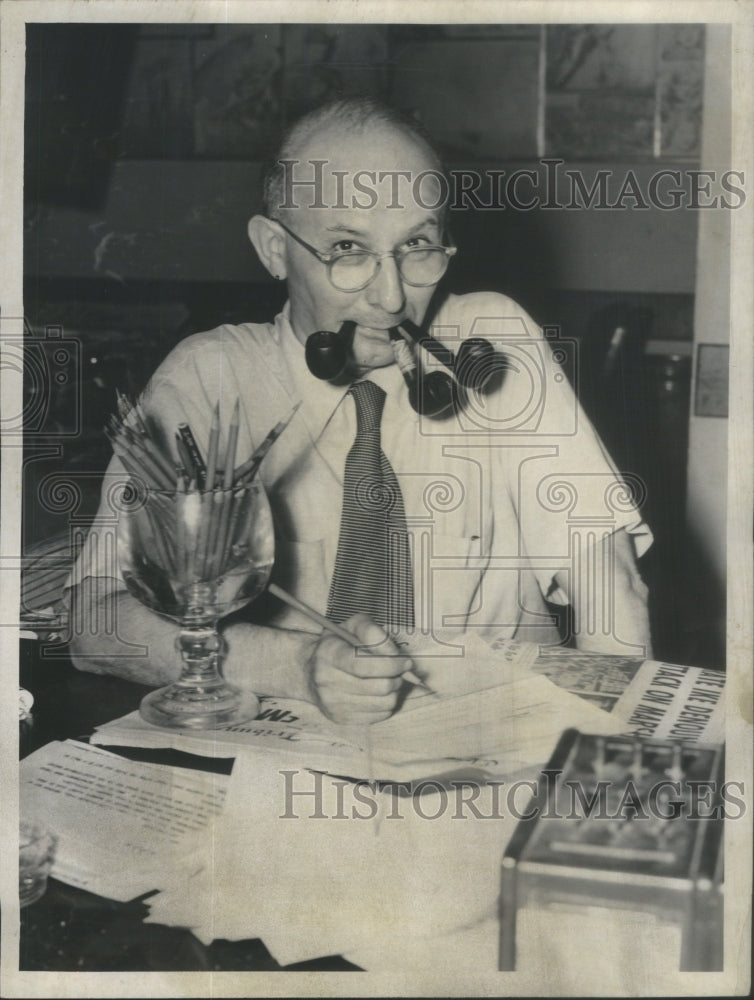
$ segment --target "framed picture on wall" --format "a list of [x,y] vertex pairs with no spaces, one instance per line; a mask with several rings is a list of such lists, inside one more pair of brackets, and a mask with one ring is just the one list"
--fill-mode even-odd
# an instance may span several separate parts
[[725,344],[698,344],[697,359],[694,416],[707,417],[728,417],[729,357],[729,346]]
[[704,26],[694,24],[566,24],[546,27],[546,89],[545,112],[547,154],[581,159],[612,158],[645,159],[664,157],[698,159],[700,150],[704,47]]

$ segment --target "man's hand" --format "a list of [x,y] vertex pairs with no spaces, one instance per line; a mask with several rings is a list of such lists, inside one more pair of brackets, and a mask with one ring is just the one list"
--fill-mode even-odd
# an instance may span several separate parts
[[387,719],[395,709],[398,691],[401,686],[401,675],[412,667],[411,659],[401,654],[398,648],[375,622],[365,614],[356,614],[341,624],[344,628],[359,638],[369,650],[355,649],[343,640],[329,633],[324,633],[316,644],[307,664],[311,692],[314,702],[333,721],[340,724],[369,724]]

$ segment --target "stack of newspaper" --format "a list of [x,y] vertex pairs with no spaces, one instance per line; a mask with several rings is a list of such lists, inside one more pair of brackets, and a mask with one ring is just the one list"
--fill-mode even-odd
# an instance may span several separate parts
[[234,757],[247,753],[274,755],[308,768],[351,777],[383,780],[424,778],[471,768],[491,776],[508,774],[546,762],[564,728],[575,727],[592,733],[611,734],[626,731],[625,717],[609,711],[598,701],[581,698],[552,682],[544,673],[532,668],[538,647],[508,641],[504,649],[494,647],[471,635],[458,647],[439,646],[414,658],[422,675],[428,678],[434,694],[417,689],[391,719],[366,727],[335,726],[311,704],[286,699],[262,698],[259,716],[250,722],[207,732],[161,729],[143,721],[137,712],[99,727],[91,741],[104,746],[169,747],[204,755]]

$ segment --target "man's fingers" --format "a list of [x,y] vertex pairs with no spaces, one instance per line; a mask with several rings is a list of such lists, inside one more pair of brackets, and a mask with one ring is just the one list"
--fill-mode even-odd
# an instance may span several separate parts
[[386,697],[398,691],[401,686],[401,677],[387,677],[363,678],[343,673],[338,680],[338,688],[350,696],[363,697]]
[[411,669],[413,663],[409,658],[397,654],[393,657],[366,655],[357,653],[351,660],[347,670],[360,679],[375,678],[382,678],[399,679],[406,671]]
[[393,653],[385,656],[367,652],[362,648],[355,649],[336,636],[324,636],[320,641],[320,656],[336,669],[348,675],[358,678],[396,678],[412,667],[412,661],[407,657],[399,653],[395,647]]
[[360,677],[396,677],[413,667],[413,661],[403,653],[391,638],[366,614],[360,613],[353,616],[343,623],[343,627],[362,641],[363,645],[351,653],[346,663],[340,662],[339,668]]
[[396,644],[374,620],[364,613],[358,613],[344,622],[343,627],[361,641],[363,650],[368,649],[373,655],[394,656],[399,654],[400,650]]
[[363,710],[358,706],[350,706],[335,707],[331,709],[325,708],[325,714],[333,721],[340,725],[361,727],[390,719],[394,709],[385,709],[381,706]]
[[412,660],[403,654],[379,626],[368,615],[360,614],[349,619],[342,625],[363,644],[357,648],[337,636],[326,632],[319,638],[311,660],[311,678],[314,692],[321,709],[334,721],[344,724],[354,722],[363,725],[389,718],[395,709],[403,674],[413,666]]
[[360,726],[369,725],[389,719],[393,713],[393,708],[386,709],[382,706],[373,707],[361,710],[359,706],[349,706],[342,720],[338,720],[343,725],[353,725]]

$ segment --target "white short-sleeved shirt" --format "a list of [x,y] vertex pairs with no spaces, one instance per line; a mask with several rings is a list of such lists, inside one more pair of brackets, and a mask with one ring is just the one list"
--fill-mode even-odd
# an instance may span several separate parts
[[[565,359],[570,345],[558,339],[547,339],[516,302],[492,292],[449,297],[434,320],[432,334],[452,348],[468,337],[486,337],[509,361],[501,386],[486,395],[470,394],[464,410],[442,421],[419,416],[411,409],[402,375],[394,364],[369,375],[388,393],[382,419],[382,445],[401,486],[412,545],[417,628],[427,633],[456,625],[537,642],[554,638],[543,597],[565,604],[570,595],[553,589],[555,572],[572,570],[588,547],[621,527],[633,534],[638,556],[652,540],[634,501],[630,484],[620,477],[578,403],[558,361]],[[355,407],[346,390],[315,379],[306,368],[304,349],[291,328],[287,306],[271,324],[228,325],[185,339],[169,356],[151,379],[143,401],[171,442],[179,424],[187,421],[205,452],[212,413],[219,399],[222,427],[227,428],[236,399],[240,399],[239,464],[299,400],[301,408],[263,461],[260,475],[269,496],[276,525],[274,581],[324,614],[338,544],[344,464],[356,432]],[[103,561],[106,545],[87,545],[73,575],[75,583],[90,575],[118,577]],[[114,458],[107,474],[96,527],[113,521],[106,493],[120,467]],[[294,628],[311,627],[298,613],[282,605],[269,623]],[[422,361],[428,368],[439,366],[422,351]]]

